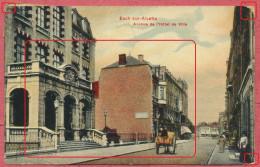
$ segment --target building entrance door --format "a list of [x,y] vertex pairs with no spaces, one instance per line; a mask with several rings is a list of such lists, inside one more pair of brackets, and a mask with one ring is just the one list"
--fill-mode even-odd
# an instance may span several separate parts
[[75,98],[69,95],[67,96],[66,96],[64,100],[65,100],[64,107],[64,119],[65,135],[64,133],[65,137],[65,140],[74,140],[73,122],[73,114],[75,111],[76,107],[75,102]]

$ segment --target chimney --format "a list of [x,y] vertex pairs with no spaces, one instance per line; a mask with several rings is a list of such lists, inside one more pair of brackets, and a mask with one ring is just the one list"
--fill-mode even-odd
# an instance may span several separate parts
[[126,54],[120,54],[119,57],[119,65],[126,65]]
[[143,59],[143,55],[141,54],[139,55],[138,56],[139,61],[143,62],[144,60]]

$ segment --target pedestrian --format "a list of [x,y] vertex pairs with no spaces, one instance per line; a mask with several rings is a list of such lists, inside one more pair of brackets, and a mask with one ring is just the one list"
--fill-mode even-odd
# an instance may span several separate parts
[[244,131],[242,134],[242,136],[239,141],[239,146],[238,144],[240,151],[240,162],[243,162],[244,164],[244,156],[246,152],[246,150],[248,143],[248,139]]
[[223,137],[225,136],[221,135],[219,138],[218,145],[219,143],[219,152],[222,153],[225,151],[226,140],[227,139]]

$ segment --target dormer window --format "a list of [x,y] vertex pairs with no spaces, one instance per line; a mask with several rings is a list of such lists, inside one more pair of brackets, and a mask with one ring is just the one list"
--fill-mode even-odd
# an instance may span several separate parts
[[87,23],[83,18],[82,20],[82,28],[86,33],[87,31]]
[[73,11],[72,14],[72,22],[75,24],[77,24],[77,17],[75,13]]

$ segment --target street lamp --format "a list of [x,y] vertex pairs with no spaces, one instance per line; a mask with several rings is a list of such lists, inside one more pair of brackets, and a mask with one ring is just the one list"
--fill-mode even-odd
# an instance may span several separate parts
[[57,97],[54,102],[54,106],[56,110],[57,109],[59,105],[59,100],[58,102]]
[[59,100],[58,102],[57,96],[54,102],[55,112],[55,117],[56,115],[55,120],[56,124],[55,129],[57,132],[57,119],[58,121],[57,117],[58,119],[57,113],[57,109],[59,105]]
[[106,127],[106,122],[107,110],[105,108],[104,112],[105,122],[105,129]]

